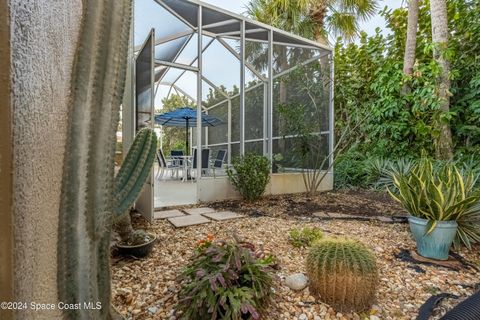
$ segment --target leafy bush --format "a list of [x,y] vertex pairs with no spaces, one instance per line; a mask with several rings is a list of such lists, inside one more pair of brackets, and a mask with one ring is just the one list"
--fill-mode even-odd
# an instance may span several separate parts
[[354,147],[342,154],[336,157],[335,162],[335,173],[334,177],[335,183],[335,188],[339,189],[343,189],[355,187],[366,187],[368,184],[367,180],[368,180],[366,168],[365,163],[366,160],[365,153],[359,151]]
[[273,295],[272,286],[273,282],[272,273],[273,258],[270,256],[266,257],[251,244],[237,241],[232,242],[220,241],[214,241],[211,236],[205,240],[200,241],[193,259],[181,273],[182,287],[179,293],[179,301],[178,310],[182,311],[182,319],[194,320],[213,319],[237,320],[242,319],[259,319],[266,306],[271,300]]
[[302,229],[292,229],[289,233],[289,240],[293,246],[298,247],[307,247],[311,246],[314,242],[323,238],[323,233],[320,229],[316,228],[306,227]]
[[[354,142],[362,146],[362,151],[368,151],[368,156],[375,157],[397,158],[408,156],[418,157],[421,150],[426,149],[430,155],[434,154],[434,142],[438,135],[438,117],[449,120],[452,130],[452,135],[457,152],[461,150],[470,153],[480,145],[480,65],[477,60],[480,49],[480,2],[471,0],[447,0],[449,32],[455,36],[449,39],[448,48],[445,53],[451,64],[450,112],[440,114],[435,80],[441,68],[433,61],[430,6],[428,1],[420,1],[420,7],[416,61],[413,74],[407,77],[402,72],[408,12],[407,8],[385,9],[382,13],[390,30],[387,35],[379,29],[374,35],[361,34],[360,39],[354,43],[337,41],[335,49],[335,120],[336,132],[342,132],[343,127],[352,128],[368,115],[366,122],[362,122],[356,131],[356,138]],[[409,94],[402,94],[403,84],[408,84],[411,90]]]
[[253,154],[247,154],[244,156],[234,158],[232,164],[234,168],[227,168],[227,173],[230,180],[237,190],[238,190],[245,200],[252,201],[261,197],[265,190],[270,178],[270,162],[266,157]]
[[427,158],[423,158],[414,165],[408,173],[398,173],[393,175],[394,184],[398,191],[388,190],[392,197],[397,201],[413,216],[429,220],[428,233],[436,227],[438,221],[457,221],[458,225],[457,235],[454,243],[458,247],[461,241],[470,249],[471,243],[480,242],[480,189],[475,189],[475,184],[478,178],[472,172],[462,171],[453,163],[437,163]]
[[329,304],[338,311],[344,312],[348,312],[352,311],[359,312],[366,310],[371,306],[375,297],[375,293],[378,280],[378,273],[375,255],[364,245],[354,240],[339,238],[329,238],[317,242],[311,247],[307,257],[307,271],[310,281],[310,292],[315,295],[319,295],[323,301]]

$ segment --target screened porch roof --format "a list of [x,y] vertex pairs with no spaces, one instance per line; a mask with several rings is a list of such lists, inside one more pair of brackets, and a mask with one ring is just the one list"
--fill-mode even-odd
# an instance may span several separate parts
[[[202,34],[211,38],[222,38],[236,40],[241,40],[241,22],[245,22],[245,39],[249,41],[268,43],[268,31],[273,30],[273,44],[286,46],[301,47],[332,52],[331,48],[327,46],[254,20],[198,0],[137,0],[145,6],[144,10],[155,11],[155,21],[144,21],[145,28],[139,32],[136,29],[135,51],[139,50],[143,41],[150,30],[151,26],[156,26],[156,46],[169,43],[168,50],[161,55],[166,62],[173,62],[177,56],[189,42],[198,29],[198,7],[202,5]],[[156,3],[164,9],[155,8]]]
[[[330,54],[333,50],[327,46],[237,14],[198,0],[135,0],[135,18],[134,51],[140,50],[143,42],[153,27],[155,31],[155,82],[161,85],[167,85],[179,90],[194,101],[194,93],[186,89],[190,86],[180,84],[180,80],[189,77],[188,71],[198,71],[198,10],[202,6],[202,52],[229,52],[230,59],[241,60],[240,45],[243,31],[245,42],[268,47],[269,39],[269,33],[272,32],[272,46],[289,48],[289,52],[309,51],[311,56],[319,58]],[[266,69],[260,69],[256,60],[266,59],[266,49],[262,56],[253,57],[246,51],[245,66],[254,79],[265,81],[267,77]],[[202,77],[206,85],[216,90],[223,84],[218,75],[205,70]],[[221,63],[215,60],[208,63]],[[233,60],[228,64],[235,64]]]

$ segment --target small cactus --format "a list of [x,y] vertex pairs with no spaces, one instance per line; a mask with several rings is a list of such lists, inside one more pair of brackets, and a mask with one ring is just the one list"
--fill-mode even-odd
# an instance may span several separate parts
[[330,305],[340,312],[360,312],[370,308],[375,297],[376,286],[378,281],[378,273],[376,259],[373,253],[367,247],[360,243],[352,240],[338,238],[340,239],[325,239],[318,242],[313,245],[310,250],[307,257],[307,272],[310,279],[310,292],[314,295],[319,295],[323,301]]
[[157,147],[157,138],[155,133],[152,129],[144,128],[138,132],[132,145],[118,173],[115,178],[115,200],[114,213],[121,216],[135,201],[139,195],[148,177],[155,159]]
[[144,128],[138,132],[132,145],[118,173],[115,178],[115,198],[113,211],[115,215],[116,224],[115,228],[119,234],[123,243],[130,243],[135,242],[134,238],[135,234],[130,220],[129,209],[138,197],[147,179],[152,167],[154,161],[157,148],[157,138],[155,133],[152,129]]

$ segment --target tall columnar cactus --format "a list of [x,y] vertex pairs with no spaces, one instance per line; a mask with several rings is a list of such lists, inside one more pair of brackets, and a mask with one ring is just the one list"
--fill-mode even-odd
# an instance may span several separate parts
[[378,274],[375,256],[369,249],[362,244],[352,240],[346,239],[325,239],[314,244],[309,251],[307,259],[307,272],[310,279],[310,291],[315,295],[319,295],[323,301],[329,304],[338,311],[345,312],[349,312],[354,311],[359,312],[368,309],[372,304],[375,297],[376,286],[378,281]]
[[152,129],[144,128],[138,132],[132,145],[115,179],[115,197],[114,210],[117,229],[123,242],[130,242],[133,235],[133,229],[131,225],[130,218],[128,210],[132,205],[139,195],[147,179],[152,167],[155,158],[157,147],[157,138],[155,133]]
[[[59,218],[58,263],[58,291],[59,301],[71,304],[82,303],[82,308],[65,310],[65,319],[106,319],[110,317],[110,289],[109,250],[114,198],[114,155],[119,112],[125,81],[132,6],[131,0],[84,0],[82,23],[71,81],[71,98],[68,122],[68,136],[65,151],[64,170]],[[101,302],[101,309],[84,308],[83,302]]]

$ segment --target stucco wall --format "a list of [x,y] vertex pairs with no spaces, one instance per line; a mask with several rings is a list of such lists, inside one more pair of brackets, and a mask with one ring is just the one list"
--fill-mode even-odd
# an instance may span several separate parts
[[[70,78],[82,12],[81,0],[28,0],[16,1],[10,0],[12,75],[12,91],[14,150],[14,181],[13,185],[14,221],[14,292],[16,301],[51,303],[57,303],[56,268],[56,256],[59,204],[64,150],[66,138],[68,104],[70,85]],[[60,319],[59,311],[47,312],[27,311],[17,311],[16,319]]]
[[[236,199],[241,197],[232,185],[226,176],[211,178],[208,177],[200,179],[197,183],[197,193],[198,201],[203,202],[231,199]],[[301,173],[284,173],[280,174],[272,174],[270,181],[265,190],[265,195],[285,194],[296,193],[301,193],[306,191]],[[320,185],[318,190],[322,191],[333,190],[333,174],[328,173]]]
[[[9,12],[5,1],[0,1],[0,301],[9,301],[13,300],[13,264],[12,217],[12,159],[13,161],[12,148],[11,112],[10,103],[10,41]],[[0,319],[5,320],[10,320],[12,317],[12,312],[8,310],[2,310],[0,307]]]

